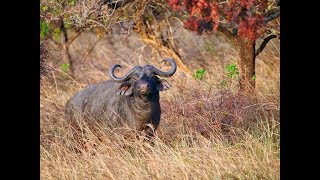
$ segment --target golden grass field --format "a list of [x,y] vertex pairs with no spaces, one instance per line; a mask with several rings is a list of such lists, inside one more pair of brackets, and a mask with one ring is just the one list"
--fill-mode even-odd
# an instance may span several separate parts
[[[257,58],[257,99],[236,95],[235,90],[236,81],[232,79],[232,84],[226,88],[219,85],[221,80],[228,79],[222,66],[211,65],[203,80],[197,80],[191,77],[175,75],[167,79],[172,86],[168,91],[162,92],[160,100],[162,111],[161,119],[154,146],[137,139],[128,139],[106,127],[101,127],[99,135],[103,142],[98,140],[97,133],[92,131],[83,124],[83,129],[88,129],[83,136],[88,142],[86,148],[81,146],[73,138],[73,132],[63,118],[63,107],[67,100],[79,90],[89,84],[81,79],[73,79],[60,71],[53,71],[53,77],[41,81],[40,108],[40,157],[40,174],[42,180],[59,179],[73,179],[77,180],[88,179],[140,179],[144,180],[157,179],[280,179],[280,56],[279,45],[270,42],[268,46]],[[98,75],[93,78],[91,84],[108,78]],[[233,56],[229,61],[234,61],[237,57]],[[189,69],[196,69],[194,66]]]

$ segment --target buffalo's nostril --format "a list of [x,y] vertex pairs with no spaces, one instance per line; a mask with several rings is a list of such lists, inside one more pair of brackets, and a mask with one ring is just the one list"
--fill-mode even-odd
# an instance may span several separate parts
[[149,85],[147,84],[141,84],[139,87],[143,89],[145,89],[149,87]]

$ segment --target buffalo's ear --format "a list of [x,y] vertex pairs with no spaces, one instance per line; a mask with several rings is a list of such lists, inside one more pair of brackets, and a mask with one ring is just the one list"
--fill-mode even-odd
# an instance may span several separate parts
[[163,79],[159,79],[158,83],[157,84],[156,89],[160,91],[166,90],[172,87],[167,81]]
[[117,90],[116,89],[116,94],[121,95],[129,96],[130,95],[133,93],[133,88],[131,84],[127,82],[124,83],[123,82]]

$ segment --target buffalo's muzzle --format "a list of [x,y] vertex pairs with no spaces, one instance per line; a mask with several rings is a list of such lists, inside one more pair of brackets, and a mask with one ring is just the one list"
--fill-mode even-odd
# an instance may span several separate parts
[[139,82],[138,88],[139,88],[138,92],[141,94],[145,94],[149,93],[149,84],[146,82],[141,82],[140,84]]

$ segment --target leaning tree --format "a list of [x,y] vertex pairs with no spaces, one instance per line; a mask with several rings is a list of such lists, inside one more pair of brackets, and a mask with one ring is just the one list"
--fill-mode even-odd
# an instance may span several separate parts
[[[255,63],[257,55],[262,52],[268,42],[273,38],[280,37],[279,29],[280,5],[280,0],[209,0],[166,0],[172,9],[177,12],[184,21],[184,27],[200,34],[216,31],[221,32],[231,39],[234,45],[238,48],[238,52],[240,57],[237,63],[239,67],[239,92],[243,93],[249,90],[254,90],[255,84]],[[258,38],[264,39],[257,49],[256,44]]]
[[89,30],[94,31],[97,35],[97,39],[88,52],[89,55],[99,40],[101,40],[104,34],[119,29],[117,33],[123,36],[129,35],[131,30],[137,32],[145,43],[151,46],[158,56],[168,56],[175,59],[180,70],[188,73],[188,69],[183,63],[173,41],[173,36],[167,16],[170,12],[167,7],[163,8],[163,0],[145,0],[141,1],[137,0],[85,0],[81,1],[77,0],[41,0],[40,5],[40,36],[41,42],[48,40],[52,41],[61,48],[63,62],[67,63],[72,76],[74,75],[73,60],[69,52],[70,45],[84,32]]

